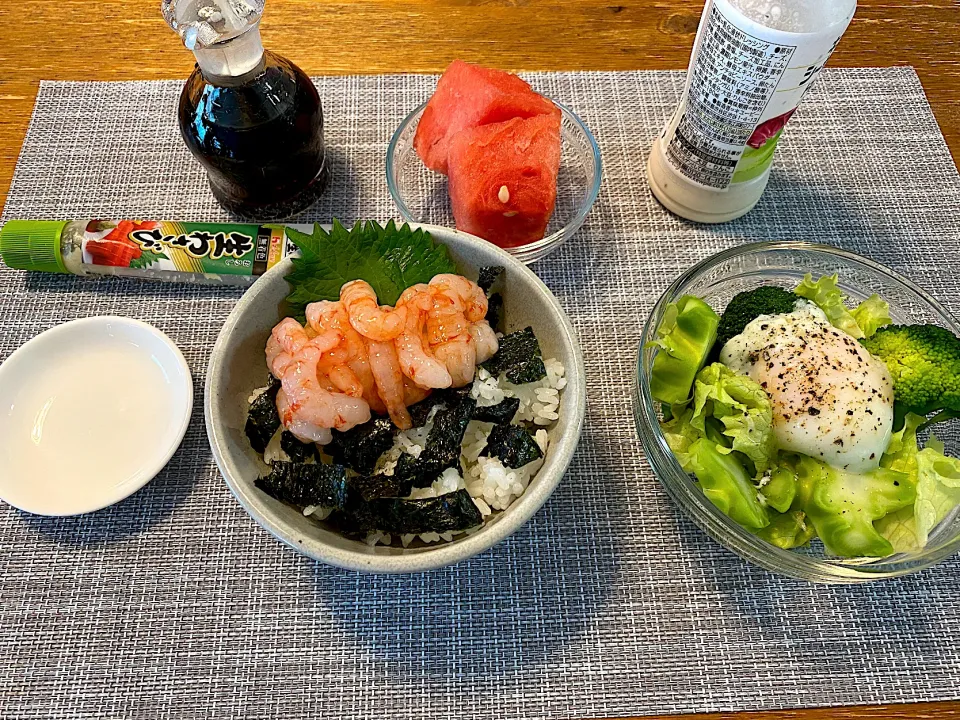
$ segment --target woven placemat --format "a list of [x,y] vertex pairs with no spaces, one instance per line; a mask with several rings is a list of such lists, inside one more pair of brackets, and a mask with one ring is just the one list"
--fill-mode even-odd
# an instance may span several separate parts
[[[960,308],[960,178],[912,69],[828,71],[786,133],[769,191],[757,209],[742,221],[715,228],[697,227],[671,217],[651,198],[645,179],[646,151],[678,99],[684,74],[672,72],[542,74],[530,76],[536,87],[574,108],[597,134],[607,170],[599,201],[579,237],[535,268],[559,297],[581,335],[588,373],[588,424],[575,462],[553,499],[520,533],[478,558],[441,571],[410,577],[363,576],[315,564],[278,543],[243,513],[212,463],[199,408],[181,449],[159,479],[117,507],[75,519],[43,519],[0,508],[0,716],[7,718],[475,718],[563,718],[960,698],[960,564],[956,560],[906,579],[859,587],[819,587],[777,577],[749,566],[703,535],[670,504],[645,463],[631,420],[631,367],[642,324],[657,297],[680,272],[713,252],[748,241],[787,237],[820,240],[870,255],[922,284],[956,313]],[[191,220],[225,220],[175,129],[179,82],[43,83],[3,217],[10,218],[146,217]],[[194,374],[198,405],[209,351],[239,292],[225,289],[21,274],[4,269],[0,271],[0,357],[47,328],[70,318],[113,312],[150,321],[179,342]],[[389,136],[407,112],[429,95],[433,80],[425,76],[320,78],[334,173],[331,190],[308,219],[393,218],[382,165]]]

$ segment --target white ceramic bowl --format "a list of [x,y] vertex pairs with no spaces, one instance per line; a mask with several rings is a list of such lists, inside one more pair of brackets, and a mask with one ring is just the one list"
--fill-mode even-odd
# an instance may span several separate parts
[[551,441],[543,466],[523,495],[477,532],[448,543],[406,548],[373,546],[350,540],[319,522],[259,491],[253,481],[268,470],[243,434],[249,395],[268,382],[263,350],[270,331],[280,318],[279,305],[289,292],[284,278],[292,266],[288,259],[260,278],[238,303],[222,329],[210,360],[205,393],[205,420],[214,457],[229,487],[250,515],[277,538],[311,558],[340,567],[368,572],[403,573],[426,571],[455,563],[484,551],[509,536],[533,516],[554,491],[570,463],[579,440],[585,414],[584,368],[582,356],[570,322],[549,289],[523,264],[504,251],[476,237],[439,227],[423,226],[437,242],[446,245],[461,272],[475,278],[480,266],[505,266],[505,328],[510,331],[532,325],[540,341],[545,357],[556,357],[564,363],[569,381],[561,396],[560,419],[550,430]]
[[38,515],[67,516],[97,511],[130,496],[154,478],[169,461],[183,440],[193,409],[193,385],[188,366],[177,346],[157,328],[131,318],[103,316],[71,321],[47,330],[20,347],[0,367],[0,498],[19,509]]

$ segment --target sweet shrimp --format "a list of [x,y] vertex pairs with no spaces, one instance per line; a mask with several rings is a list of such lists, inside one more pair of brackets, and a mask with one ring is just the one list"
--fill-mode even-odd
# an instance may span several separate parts
[[329,444],[332,440],[332,429],[315,425],[296,419],[290,401],[282,387],[278,391],[276,399],[277,409],[286,429],[301,441],[307,443],[312,442],[321,445]]
[[451,274],[438,274],[429,282],[430,286],[437,288],[449,297],[458,299],[462,306],[463,311],[467,320],[473,323],[484,320],[488,311],[488,300],[484,291],[477,284],[462,276]]
[[276,337],[272,333],[268,339],[265,351],[267,365],[271,373],[278,379],[282,377],[285,370],[292,360],[292,356],[285,352]]
[[476,352],[476,359],[477,365],[485,362],[494,356],[499,351],[499,342],[496,334],[487,321],[485,319],[471,324],[470,331],[474,341]]
[[420,284],[411,287],[404,291],[397,303],[398,308],[405,308],[407,316],[403,332],[397,337],[395,342],[399,361],[403,373],[421,387],[441,389],[451,387],[453,380],[445,365],[436,358],[424,345],[424,326],[428,316],[433,307],[433,291],[426,285]]
[[349,317],[349,321],[353,328],[365,338],[379,342],[384,342],[395,339],[403,332],[406,321],[406,311],[399,307],[395,309],[387,306],[379,306],[375,290],[367,283],[361,279],[346,283],[341,289],[340,299]]
[[316,331],[335,330],[343,334],[343,342],[324,357],[319,366],[321,374],[326,374],[337,387],[345,392],[363,397],[374,412],[384,413],[387,409],[378,392],[373,373],[369,361],[366,340],[351,326],[346,310],[341,302],[320,301],[307,306],[306,311],[308,326]]
[[461,293],[448,278],[457,276],[436,276],[440,278],[446,278],[446,281],[430,285],[432,306],[427,315],[426,327],[429,346],[431,351],[439,361],[443,362],[452,379],[452,387],[463,387],[472,382],[475,374],[477,358],[475,344],[470,327]]
[[300,324],[294,318],[286,318],[273,328],[266,347],[266,359],[268,367],[277,379],[282,379],[284,372],[293,361],[293,357],[310,339]]
[[310,441],[316,436],[324,436],[323,429],[334,429],[345,431],[368,421],[371,416],[369,405],[361,398],[356,398],[343,393],[330,392],[323,387],[318,378],[318,365],[323,353],[322,348],[333,342],[338,342],[339,334],[329,331],[300,349],[281,379],[283,396],[282,401],[278,398],[278,407],[283,425],[300,438]]
[[368,341],[368,346],[370,366],[380,395],[394,424],[403,431],[411,428],[413,424],[407,406],[404,383],[405,379],[401,370],[395,345],[391,342],[384,342]]

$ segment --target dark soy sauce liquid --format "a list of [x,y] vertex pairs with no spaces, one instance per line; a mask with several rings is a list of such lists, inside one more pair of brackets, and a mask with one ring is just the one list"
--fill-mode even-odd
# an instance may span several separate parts
[[182,135],[188,147],[207,170],[212,191],[227,212],[246,220],[279,220],[291,217],[309,208],[326,189],[328,170],[325,164],[322,109],[318,92],[312,82],[295,64],[266,50],[263,66],[245,78],[225,79],[222,84],[212,84],[197,69],[187,82],[180,99],[179,120]]

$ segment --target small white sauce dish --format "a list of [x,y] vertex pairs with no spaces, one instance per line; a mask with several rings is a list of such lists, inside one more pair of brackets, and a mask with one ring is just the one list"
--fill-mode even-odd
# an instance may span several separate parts
[[164,468],[182,442],[194,407],[191,373],[180,350],[165,334],[148,324],[128,318],[105,316],[71,321],[48,330],[18,348],[0,367],[0,499],[17,508],[36,515],[67,516],[93,512],[118,502],[142,488]]

